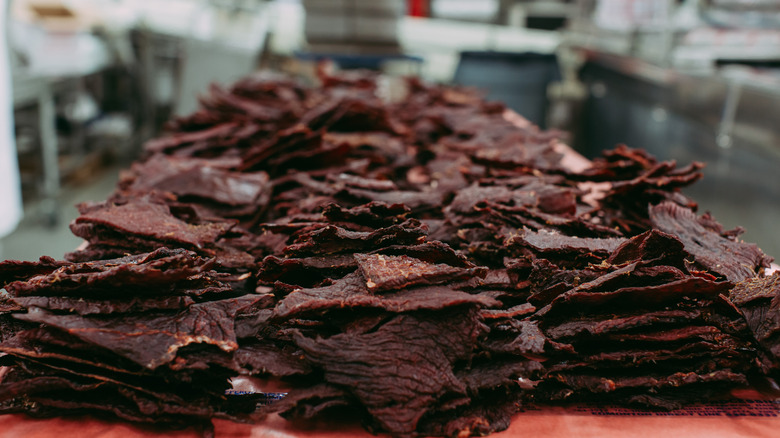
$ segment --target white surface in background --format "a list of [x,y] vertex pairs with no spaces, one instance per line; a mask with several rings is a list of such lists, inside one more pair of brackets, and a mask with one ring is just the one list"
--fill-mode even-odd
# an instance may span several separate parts
[[481,0],[477,1],[471,0],[432,0],[431,7],[432,16],[439,18],[456,19],[463,19],[483,21],[493,21],[498,13],[499,9],[499,4],[498,0]]
[[13,100],[11,92],[11,69],[9,55],[7,50],[5,26],[7,10],[3,4],[0,8],[0,34],[0,102],[3,102],[0,106],[0,237],[7,235],[17,226],[22,214],[21,192],[14,138],[12,133],[13,125],[13,115],[12,110]]

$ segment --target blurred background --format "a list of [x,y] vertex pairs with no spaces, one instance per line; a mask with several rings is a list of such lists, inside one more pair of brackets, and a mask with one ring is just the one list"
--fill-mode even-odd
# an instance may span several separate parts
[[6,0],[3,25],[8,51],[4,65],[11,79],[11,93],[0,93],[13,109],[13,148],[1,160],[18,166],[24,206],[24,218],[12,233],[0,238],[0,259],[33,260],[44,254],[60,258],[81,243],[69,233],[68,223],[77,216],[73,203],[105,199],[113,189],[120,171],[139,155],[144,141],[157,135],[168,118],[193,111],[211,82],[229,83],[258,69],[269,69],[310,76],[318,59],[333,59],[341,69],[368,68],[394,75],[418,75],[429,81],[477,86],[545,129],[559,129],[567,142],[588,158],[620,143],[647,149],[661,159],[675,159],[682,165],[694,160],[707,162],[704,179],[686,192],[727,227],[745,226],[744,240],[757,242],[769,254],[780,258],[780,237],[775,228],[780,211],[780,0],[97,0]]

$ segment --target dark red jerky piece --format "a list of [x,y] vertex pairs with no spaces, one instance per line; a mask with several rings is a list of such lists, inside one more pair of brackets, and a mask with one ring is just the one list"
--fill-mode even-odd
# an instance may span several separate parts
[[123,236],[134,236],[139,239],[146,241],[175,244],[195,249],[201,249],[208,246],[220,236],[227,232],[233,225],[228,223],[212,223],[201,225],[193,225],[182,221],[173,216],[167,206],[146,202],[139,201],[120,205],[106,204],[90,208],[73,222],[71,229],[74,233],[92,243],[99,244],[102,240],[101,233],[119,233]]
[[776,273],[768,277],[746,280],[738,283],[730,293],[729,297],[731,301],[738,306],[745,319],[750,330],[757,341],[774,356],[772,360],[775,371],[780,367],[780,289],[779,282],[780,276]]
[[743,306],[747,304],[753,304],[754,301],[763,302],[771,300],[780,294],[780,273],[774,273],[773,275],[760,278],[747,279],[736,284],[729,293],[728,297],[731,302],[737,306]]
[[287,318],[335,309],[354,307],[373,308],[379,308],[391,312],[404,312],[422,309],[429,309],[436,310],[463,304],[473,304],[489,307],[499,306],[499,302],[487,296],[471,294],[453,289],[447,286],[435,286],[407,289],[395,292],[387,292],[380,295],[374,295],[368,291],[365,279],[358,271],[334,282],[332,285],[317,288],[305,289],[295,289],[277,304],[274,310],[275,316],[279,318]]
[[534,231],[525,228],[522,233],[507,239],[506,245],[512,247],[525,247],[541,254],[553,254],[557,257],[566,257],[570,255],[577,255],[596,260],[605,259],[621,245],[626,240],[621,238],[582,238],[570,236],[544,230]]
[[406,314],[397,316],[371,333],[354,335],[341,334],[326,338],[313,339],[298,335],[294,336],[296,344],[303,349],[308,360],[323,369],[325,381],[345,389],[365,406],[368,412],[383,429],[393,434],[414,434],[419,421],[427,412],[434,411],[441,401],[465,396],[466,388],[452,373],[455,361],[467,360],[473,355],[472,347],[485,328],[478,320],[474,310],[454,310],[433,314]]
[[378,292],[405,288],[416,285],[430,285],[459,280],[464,280],[476,276],[484,277],[488,269],[480,267],[464,268],[450,266],[446,264],[435,264],[427,263],[415,258],[402,255],[397,256],[377,254],[370,255],[366,254],[354,254],[358,263],[358,267],[366,281],[366,286],[370,292]]
[[80,296],[84,294],[114,296],[130,293],[142,295],[147,294],[172,294],[171,286],[190,277],[208,270],[213,264],[212,260],[199,257],[192,252],[181,249],[171,250],[163,247],[150,253],[111,260],[70,264],[61,267],[48,274],[34,277],[24,282],[14,282],[5,287],[12,296],[51,295],[67,295]]
[[597,376],[581,375],[559,375],[554,377],[575,390],[583,390],[596,393],[610,392],[626,388],[651,388],[655,389],[668,388],[676,388],[694,384],[718,382],[726,382],[736,386],[747,386],[747,379],[745,375],[727,370],[720,370],[705,374],[701,374],[681,372],[665,376],[648,376],[626,377],[606,378]]
[[418,245],[394,245],[375,250],[371,252],[376,254],[395,255],[406,255],[430,263],[443,263],[452,266],[465,268],[474,266],[464,255],[456,251],[448,245],[439,241],[433,241],[429,240]]
[[698,340],[670,345],[663,348],[644,348],[640,345],[621,346],[629,349],[588,354],[581,353],[567,360],[548,365],[545,370],[551,373],[599,373],[605,376],[627,374],[618,370],[628,367],[632,367],[630,375],[639,375],[668,371],[675,372],[682,369],[705,373],[721,368],[734,368],[750,372],[754,371],[753,367],[741,357],[745,353],[738,353],[735,349],[745,349],[745,345],[736,342],[732,339],[724,336],[725,340],[714,342]]
[[485,309],[480,311],[480,316],[485,320],[495,319],[514,318],[531,314],[537,309],[529,303],[525,303],[506,309]]
[[534,259],[532,271],[527,277],[530,284],[531,294],[528,299],[533,304],[539,306],[543,306],[548,304],[557,296],[584,283],[592,281],[609,271],[610,267],[603,267],[599,265],[584,269],[563,269],[546,259]]
[[624,264],[640,260],[652,261],[658,264],[662,264],[675,267],[682,270],[687,270],[685,260],[688,255],[685,251],[683,243],[675,236],[656,230],[650,230],[628,240],[623,243],[612,252],[606,263],[617,265]]
[[568,321],[543,329],[546,335],[557,340],[566,339],[582,335],[596,336],[633,329],[685,323],[700,318],[702,310],[664,310],[620,317],[607,317]]
[[690,326],[686,327],[672,328],[660,331],[655,331],[643,333],[628,333],[607,335],[611,340],[624,341],[652,342],[671,343],[683,340],[689,340],[693,341],[700,339],[711,341],[717,339],[719,335],[726,337],[717,327],[709,326]]
[[68,297],[35,296],[15,297],[12,301],[26,308],[36,307],[53,311],[67,311],[81,315],[141,313],[150,311],[167,310],[181,310],[196,302],[188,296],[171,296],[159,298],[149,297],[111,300],[99,299],[89,299]]
[[728,282],[714,282],[696,277],[692,277],[660,285],[643,287],[628,287],[610,291],[586,290],[573,290],[565,293],[556,298],[551,304],[539,311],[537,315],[549,317],[555,314],[571,312],[584,312],[596,307],[607,308],[628,309],[644,306],[649,309],[668,303],[678,302],[687,299],[715,299],[719,295],[727,292],[732,285]]
[[8,260],[0,262],[0,287],[13,281],[25,280],[35,276],[47,274],[61,267],[70,264],[66,261],[58,261],[48,256],[43,256],[36,262],[28,261]]
[[465,189],[460,190],[450,204],[448,210],[455,213],[464,214],[474,214],[476,206],[487,201],[491,201],[499,203],[505,203],[513,205],[535,205],[537,201],[536,195],[533,191],[513,190],[503,186],[480,186],[475,184]]
[[276,377],[282,377],[308,374],[312,371],[308,363],[304,360],[302,354],[294,354],[297,352],[292,348],[280,348],[272,342],[266,341],[258,341],[260,342],[246,344],[242,343],[234,353],[233,358],[238,365],[246,370],[251,375],[270,375]]
[[493,359],[473,364],[469,368],[457,371],[456,375],[464,384],[471,394],[477,394],[480,390],[493,389],[503,386],[512,387],[518,386],[524,389],[531,389],[534,385],[533,380],[539,377],[544,368],[542,363],[530,360],[511,360]]
[[144,147],[147,151],[154,152],[165,152],[169,153],[175,149],[180,148],[186,145],[221,137],[226,137],[235,132],[238,128],[237,123],[223,123],[203,130],[186,133],[177,133],[172,135],[151,140],[145,143]]
[[379,247],[401,244],[417,244],[423,242],[425,235],[425,231],[417,220],[408,220],[401,224],[394,225],[371,232],[361,232],[349,231],[339,227],[329,225],[311,232],[299,235],[295,243],[285,248],[284,253],[288,256],[299,257],[304,256],[337,253],[350,251],[355,252],[375,249]]
[[281,258],[274,256],[267,256],[260,265],[257,275],[259,281],[265,283],[280,281],[287,284],[305,287],[312,287],[319,284],[327,279],[343,277],[357,268],[357,262],[352,254],[337,255],[339,254],[301,258]]
[[410,213],[409,208],[402,204],[391,204],[375,201],[367,204],[351,208],[344,208],[334,204],[327,205],[322,212],[322,216],[329,221],[337,223],[346,222],[372,227],[384,227],[398,222],[402,222],[404,217]]
[[209,199],[228,206],[240,206],[257,203],[261,197],[270,195],[269,177],[265,172],[251,173],[232,172],[220,166],[220,161],[191,158],[181,158],[155,155],[144,163],[134,165],[132,170],[135,175],[126,177],[123,189],[141,193],[155,189],[171,192],[181,197],[189,196],[199,199]]
[[422,191],[401,190],[388,192],[380,191],[373,191],[349,187],[343,189],[336,194],[336,198],[360,202],[377,201],[387,203],[396,203],[405,205],[414,211],[439,210],[444,202],[444,194],[432,190]]
[[290,419],[311,419],[316,417],[328,409],[343,406],[348,406],[355,403],[345,390],[339,388],[333,385],[324,383],[320,383],[306,388],[296,388],[291,390],[280,400],[263,407],[260,412],[278,412],[282,417]]
[[764,254],[756,245],[738,242],[725,238],[701,225],[692,211],[670,203],[664,203],[650,208],[650,218],[654,226],[665,232],[674,234],[683,242],[686,251],[695,257],[696,262],[711,272],[716,273],[735,283],[754,277],[764,268],[768,268],[772,259]]
[[488,352],[495,353],[519,355],[531,358],[539,358],[545,351],[545,346],[547,343],[547,339],[534,321],[510,319],[505,321],[499,320],[497,324],[491,324],[488,338],[480,342],[480,346]]
[[261,297],[248,295],[244,297],[196,304],[192,305],[184,312],[160,315],[126,315],[120,318],[85,317],[74,315],[59,315],[32,309],[26,314],[15,315],[20,320],[43,323],[61,330],[82,340],[112,351],[149,369],[154,369],[173,360],[179,348],[195,343],[206,343],[216,346],[225,351],[235,351],[238,347],[233,328],[235,316],[242,310],[253,305],[259,301]]

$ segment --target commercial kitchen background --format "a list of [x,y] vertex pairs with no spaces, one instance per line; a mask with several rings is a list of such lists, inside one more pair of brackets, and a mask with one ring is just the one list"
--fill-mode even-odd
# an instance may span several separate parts
[[[0,164],[19,168],[24,217],[13,232],[0,239],[0,259],[36,260],[41,254],[60,258],[81,243],[67,228],[76,215],[75,202],[105,200],[118,180],[120,171],[139,155],[144,141],[159,134],[170,117],[191,112],[212,81],[226,84],[263,67],[311,78],[317,59],[330,58],[342,68],[372,68],[394,76],[414,74],[431,81],[470,85],[484,89],[488,98],[501,100],[543,128],[560,130],[566,142],[590,159],[619,143],[648,150],[661,159],[675,159],[682,165],[694,160],[707,162],[704,179],[685,192],[728,227],[744,226],[744,240],[756,242],[770,255],[780,257],[780,67],[780,1],[776,0],[302,0],[5,0],[3,27],[8,43],[8,56],[0,64],[11,79],[11,93],[0,91],[4,104],[13,108],[13,140]],[[0,205],[0,214],[11,218],[11,205]],[[19,188],[7,182],[0,191],[7,194]]]

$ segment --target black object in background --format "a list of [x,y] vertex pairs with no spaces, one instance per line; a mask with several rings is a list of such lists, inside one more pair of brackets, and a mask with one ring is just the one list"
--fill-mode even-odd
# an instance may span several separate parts
[[503,102],[510,108],[516,111],[532,122],[544,128],[546,127],[546,117],[548,106],[547,87],[549,83],[560,79],[560,73],[556,56],[552,54],[495,52],[465,51],[460,54],[460,61],[454,77],[454,84],[478,87],[487,92],[486,98]]

